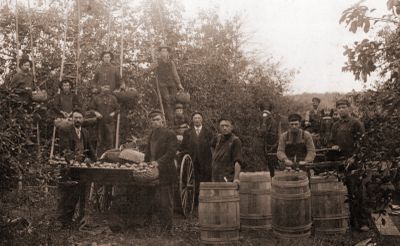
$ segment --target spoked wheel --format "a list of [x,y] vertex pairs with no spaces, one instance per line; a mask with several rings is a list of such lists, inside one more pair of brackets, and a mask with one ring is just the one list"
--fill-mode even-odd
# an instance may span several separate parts
[[194,168],[192,160],[189,154],[185,154],[182,159],[180,169],[179,190],[180,194],[182,210],[185,217],[189,217],[193,212],[195,197],[195,181]]

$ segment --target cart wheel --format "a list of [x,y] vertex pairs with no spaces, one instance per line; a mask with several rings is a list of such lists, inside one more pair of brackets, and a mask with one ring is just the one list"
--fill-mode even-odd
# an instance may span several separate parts
[[193,212],[195,196],[195,180],[193,163],[189,154],[185,154],[182,159],[180,169],[179,190],[180,194],[182,211],[185,217],[189,217]]

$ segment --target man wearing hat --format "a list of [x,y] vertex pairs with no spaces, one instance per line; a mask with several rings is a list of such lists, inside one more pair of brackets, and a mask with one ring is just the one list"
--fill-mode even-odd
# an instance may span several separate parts
[[336,102],[336,107],[340,117],[338,121],[333,124],[331,132],[331,140],[332,148],[340,151],[341,155],[345,157],[351,157],[355,149],[356,144],[361,137],[365,132],[363,124],[358,120],[350,116],[350,102],[346,99],[341,99]]
[[321,121],[321,112],[319,108],[320,103],[321,99],[317,97],[313,97],[312,100],[312,105],[313,109],[309,111],[306,112],[305,121],[305,126],[313,133],[319,133],[320,129]]
[[[62,154],[67,161],[71,162],[75,161],[80,162],[93,162],[97,159],[93,148],[89,140],[89,132],[81,126],[85,117],[80,109],[74,109],[72,112],[73,125],[72,125],[66,129],[66,133],[64,137],[60,139],[60,146],[62,150]],[[61,179],[59,183],[59,190],[61,198],[58,204],[58,220],[62,223],[62,227],[72,227],[73,219],[78,201],[80,202],[80,219],[82,219],[85,211],[86,187],[86,183],[78,183],[77,179],[71,171],[65,167],[61,167]]]
[[184,108],[183,104],[178,103],[177,105],[176,103],[175,109],[174,124],[175,128],[188,128],[189,126],[189,122],[188,118],[184,115]]
[[[339,157],[350,158],[354,153],[357,143],[361,138],[365,131],[362,123],[358,120],[352,117],[350,113],[350,102],[346,99],[341,99],[336,102],[336,107],[340,117],[340,119],[333,124],[331,134],[331,141],[332,149],[338,151]],[[350,166],[348,171],[351,171],[345,177],[345,183],[348,189],[348,193],[350,198],[349,201],[351,216],[350,221],[352,226],[362,231],[369,231],[370,220],[371,216],[366,206],[367,200],[365,196],[363,195],[366,188],[362,181],[361,183],[359,174],[351,172],[352,166]]]
[[230,118],[223,117],[218,121],[220,134],[218,134],[211,144],[212,148],[212,182],[222,182],[227,181],[236,183],[239,187],[240,183],[239,178],[240,171],[244,163],[242,153],[242,142],[233,132],[234,127],[233,122]]
[[304,163],[308,163],[313,162],[316,155],[315,149],[311,134],[304,130],[300,129],[301,115],[294,113],[288,116],[289,124],[289,130],[283,133],[280,137],[277,152],[277,158],[289,167],[296,163],[294,162]]
[[114,144],[116,128],[116,118],[120,108],[117,99],[110,89],[110,85],[102,85],[100,94],[95,95],[89,105],[89,110],[93,110],[98,120],[97,131],[97,153],[99,157],[107,150],[114,148]]
[[212,158],[211,147],[211,143],[213,139],[213,134],[211,130],[203,125],[203,115],[199,112],[195,111],[192,115],[192,124],[191,128],[185,131],[183,135],[182,143],[180,149],[181,151],[190,155],[193,161],[195,173],[196,189],[196,197],[195,203],[197,204],[198,200],[198,196],[199,186],[200,182],[211,182],[211,166]]
[[95,72],[94,81],[93,79],[93,84],[98,90],[101,86],[105,85],[109,85],[111,91],[117,90],[125,87],[125,85],[122,81],[118,67],[111,63],[114,57],[113,53],[109,51],[106,51],[101,54],[101,57],[102,63]]
[[14,76],[11,81],[8,85],[9,88],[16,89],[23,94],[26,93],[30,95],[31,95],[32,90],[34,85],[33,76],[31,72],[30,71],[32,67],[32,63],[27,56],[23,56],[20,61],[19,64],[19,70]]
[[175,63],[170,59],[171,48],[165,45],[161,45],[158,50],[160,54],[160,57],[157,61],[152,67],[152,69],[155,69],[156,75],[159,83],[159,87],[160,91],[166,118],[169,123],[173,123],[173,109],[176,95],[178,90],[182,90],[184,89],[181,83],[176,67]]
[[263,107],[259,108],[262,110],[262,114],[261,118],[260,123],[259,133],[262,138],[263,144],[262,143],[263,150],[263,154],[265,158],[268,168],[271,177],[273,177],[276,163],[276,157],[269,154],[276,153],[278,144],[279,136],[279,123],[274,116],[271,111],[273,106],[270,106],[268,110]]
[[81,108],[81,104],[78,95],[74,94],[71,90],[72,90],[73,84],[70,80],[65,79],[60,82],[60,93],[56,95],[54,99],[53,106],[55,113],[60,117],[65,118],[69,118],[74,108]]
[[161,111],[155,110],[150,113],[149,117],[151,124],[152,131],[150,134],[145,152],[145,162],[152,162],[159,170],[159,179],[160,183],[155,189],[150,189],[148,193],[150,197],[154,197],[153,207],[158,211],[158,215],[163,230],[169,231],[172,229],[173,219],[173,211],[174,207],[173,203],[174,199],[174,186],[177,180],[177,175],[174,161],[177,149],[177,139],[175,133],[171,130],[165,127]]

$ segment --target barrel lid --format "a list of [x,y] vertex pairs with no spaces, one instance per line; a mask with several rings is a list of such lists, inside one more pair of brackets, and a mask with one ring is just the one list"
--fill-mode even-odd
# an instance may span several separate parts
[[239,178],[242,181],[257,181],[266,180],[270,180],[270,173],[268,172],[262,171],[264,172],[241,172]]
[[200,189],[236,189],[238,185],[232,182],[201,182],[200,185]]

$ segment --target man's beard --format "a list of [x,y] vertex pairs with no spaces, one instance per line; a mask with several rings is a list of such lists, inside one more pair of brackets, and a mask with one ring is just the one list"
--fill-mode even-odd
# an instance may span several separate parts
[[74,122],[74,126],[77,128],[81,127],[82,123],[80,122]]
[[298,134],[300,130],[301,129],[295,128],[291,129],[290,128],[290,133],[294,135]]

